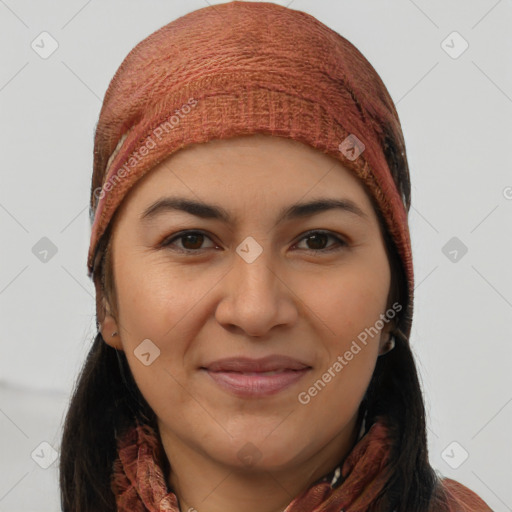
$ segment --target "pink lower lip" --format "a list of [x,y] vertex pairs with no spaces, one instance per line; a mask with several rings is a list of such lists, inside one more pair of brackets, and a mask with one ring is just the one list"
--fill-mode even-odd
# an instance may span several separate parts
[[261,397],[275,394],[289,387],[302,378],[311,368],[306,368],[302,370],[287,370],[271,375],[253,373],[223,372],[214,372],[206,370],[209,376],[222,388],[240,397]]

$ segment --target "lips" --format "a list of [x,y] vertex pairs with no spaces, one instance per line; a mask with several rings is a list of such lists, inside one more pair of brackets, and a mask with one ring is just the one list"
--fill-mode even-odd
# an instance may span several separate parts
[[205,366],[206,369],[211,372],[227,372],[250,373],[278,372],[288,370],[303,370],[310,367],[308,365],[287,356],[279,355],[273,355],[261,359],[241,358],[228,358],[215,361]]
[[246,398],[273,395],[291,386],[302,378],[312,368],[308,365],[290,357],[279,355],[275,355],[260,359],[240,358],[228,358],[215,361],[202,368],[220,388],[236,396]]

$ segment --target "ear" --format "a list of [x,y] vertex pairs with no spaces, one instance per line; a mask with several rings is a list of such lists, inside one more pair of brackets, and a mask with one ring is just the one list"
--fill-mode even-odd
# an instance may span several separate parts
[[123,350],[120,335],[120,331],[118,323],[112,313],[110,304],[105,296],[104,291],[99,278],[94,280],[96,292],[96,305],[97,323],[103,339],[108,345],[119,350]]
[[383,327],[380,338],[379,349],[378,356],[383,355],[393,348],[389,346],[390,339],[393,335],[392,333],[395,326],[393,322],[389,322]]

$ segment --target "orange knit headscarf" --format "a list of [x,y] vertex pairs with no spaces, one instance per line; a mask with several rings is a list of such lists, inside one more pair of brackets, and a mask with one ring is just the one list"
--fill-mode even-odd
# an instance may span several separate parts
[[246,134],[263,133],[297,140],[336,158],[362,181],[383,218],[398,252],[408,290],[400,317],[402,331],[408,339],[412,318],[414,281],[411,248],[407,218],[409,186],[409,175],[400,123],[392,100],[380,78],[368,61],[351,43],[308,14],[269,3],[236,1],[194,11],[168,24],[145,39],[130,52],[114,76],[106,93],[96,131],[90,215],[93,221],[87,267],[91,277],[102,251],[98,251],[100,239],[127,192],[138,180],[163,160],[187,145]]

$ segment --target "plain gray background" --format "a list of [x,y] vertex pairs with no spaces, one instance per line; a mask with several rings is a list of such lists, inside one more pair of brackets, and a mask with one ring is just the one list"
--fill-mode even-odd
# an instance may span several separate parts
[[[405,137],[412,180],[412,207],[409,216],[416,276],[415,311],[411,344],[416,355],[427,405],[431,464],[442,474],[460,481],[479,494],[496,511],[512,511],[512,445],[510,438],[512,419],[512,268],[512,154],[512,5],[510,1],[346,0],[285,0],[277,3],[310,13],[353,43],[369,60],[381,76],[397,106]],[[1,354],[0,363],[0,512],[59,510],[57,460],[46,469],[40,466],[58,456],[62,423],[72,387],[95,334],[94,288],[85,271],[90,232],[88,210],[94,131],[104,93],[116,69],[134,45],[160,27],[187,12],[219,2],[163,0],[60,0],[56,1],[0,0],[0,134],[2,154],[0,201],[0,230],[2,237],[0,269]],[[44,52],[59,44],[54,54],[41,57],[44,37]],[[39,250],[54,245],[43,262]]]

